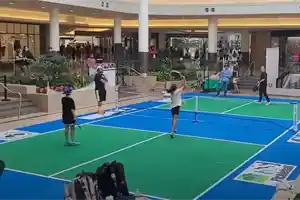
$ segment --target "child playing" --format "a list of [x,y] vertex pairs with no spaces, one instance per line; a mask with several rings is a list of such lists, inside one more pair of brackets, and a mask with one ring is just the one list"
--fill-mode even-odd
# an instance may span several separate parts
[[166,91],[171,94],[171,103],[172,125],[172,131],[170,136],[173,140],[174,136],[174,135],[176,128],[176,123],[180,110],[180,108],[182,104],[181,95],[182,91],[186,88],[186,80],[183,76],[184,84],[179,88],[178,89],[176,84],[172,84],[170,88]]
[[239,89],[238,84],[239,79],[235,76],[233,77],[233,81],[234,93],[240,93]]
[[[65,144],[66,146],[70,146],[79,145],[79,143],[77,142],[75,142],[75,124],[76,120],[75,115],[75,105],[74,101],[70,96],[72,92],[72,88],[70,87],[64,87],[64,91],[62,92],[66,95],[62,98],[61,103],[62,101],[62,118],[65,130]],[[69,131],[70,133],[71,140],[69,140]]]

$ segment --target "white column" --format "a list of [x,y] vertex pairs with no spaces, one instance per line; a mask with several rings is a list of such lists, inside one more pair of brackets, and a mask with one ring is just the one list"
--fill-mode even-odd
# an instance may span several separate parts
[[248,31],[245,31],[241,32],[241,52],[249,52],[249,46],[250,46],[249,44],[250,40],[250,36]]
[[217,53],[217,49],[218,29],[217,24],[218,26],[218,19],[213,17],[208,19],[208,53]]
[[55,10],[54,8],[50,14],[50,30],[49,34],[50,38],[50,47],[52,50],[53,51],[59,51],[60,49],[60,41],[59,24],[59,11],[56,7]]
[[145,76],[148,71],[148,58],[149,38],[149,31],[148,22],[149,18],[148,7],[148,0],[140,0],[139,17],[139,31],[138,35],[139,51],[139,57],[141,69],[142,74]]
[[121,44],[122,42],[121,27],[121,19],[119,16],[115,18],[114,21],[114,44]]
[[166,47],[166,34],[162,32],[160,33],[159,34],[159,49],[165,49]]
[[139,40],[138,38],[139,46],[139,52],[148,52],[149,40],[149,35],[148,18],[148,0],[140,0],[139,20]]

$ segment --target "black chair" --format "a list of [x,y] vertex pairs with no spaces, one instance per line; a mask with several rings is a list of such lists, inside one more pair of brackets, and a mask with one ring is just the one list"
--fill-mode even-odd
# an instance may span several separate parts
[[4,161],[0,160],[0,177],[1,177],[3,173],[5,168],[5,164]]

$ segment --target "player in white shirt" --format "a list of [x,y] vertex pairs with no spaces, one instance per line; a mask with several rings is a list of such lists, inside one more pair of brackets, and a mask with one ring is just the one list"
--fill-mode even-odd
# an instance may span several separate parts
[[166,91],[171,94],[171,105],[172,123],[172,127],[171,138],[174,138],[174,134],[176,129],[176,121],[178,117],[180,110],[181,105],[182,107],[182,100],[181,98],[182,92],[186,87],[186,81],[185,77],[183,77],[184,83],[179,89],[176,84],[172,84],[170,88]]

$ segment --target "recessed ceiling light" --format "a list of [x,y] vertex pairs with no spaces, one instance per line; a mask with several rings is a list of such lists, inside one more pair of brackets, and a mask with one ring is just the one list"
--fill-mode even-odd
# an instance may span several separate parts
[[12,5],[15,3],[11,2],[8,4]]

